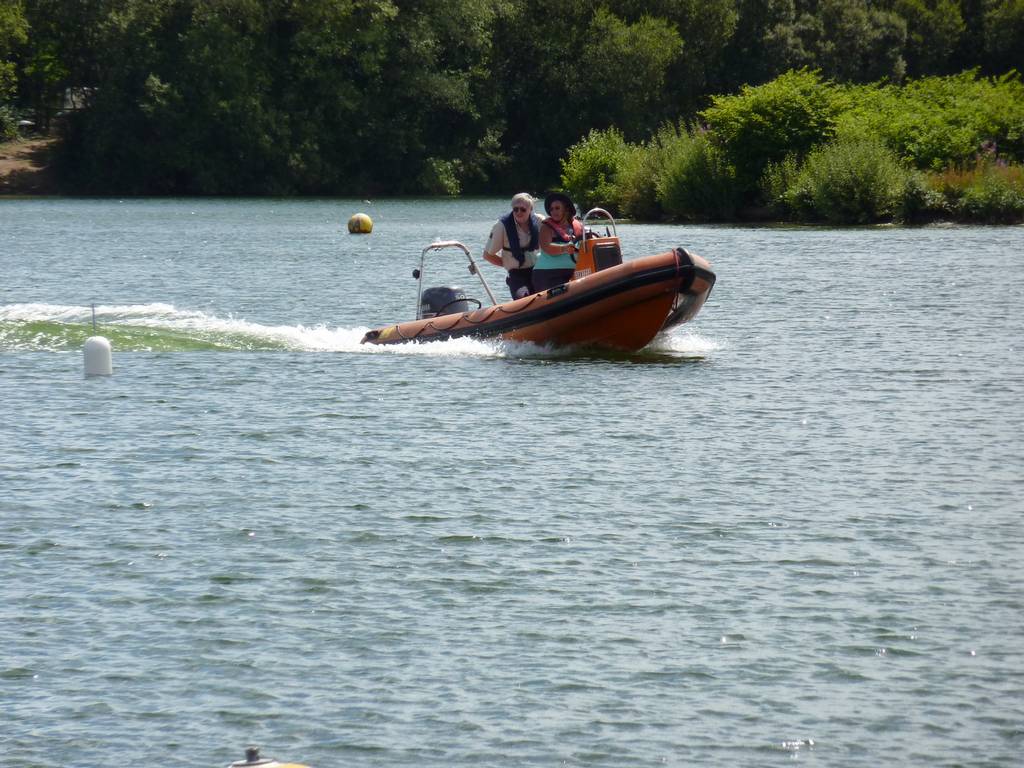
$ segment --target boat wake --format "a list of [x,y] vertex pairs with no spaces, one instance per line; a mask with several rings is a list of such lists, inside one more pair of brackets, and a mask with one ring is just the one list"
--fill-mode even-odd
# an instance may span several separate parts
[[556,348],[523,343],[465,338],[390,346],[364,345],[361,340],[369,327],[342,328],[319,325],[270,326],[232,317],[220,317],[200,311],[179,309],[165,302],[135,305],[99,305],[95,307],[96,331],[93,327],[93,308],[86,306],[39,304],[0,305],[0,351],[78,352],[87,338],[98,333],[108,338],[117,352],[263,351],[351,352],[365,354],[529,358],[568,358],[591,357],[634,360],[674,358],[702,358],[717,347],[716,343],[689,331],[666,334],[640,353],[617,354],[569,348]]
[[343,351],[357,349],[365,329],[332,329],[325,326],[269,326],[231,317],[225,318],[194,310],[184,310],[165,303],[134,305],[99,305],[95,307],[97,329],[93,330],[91,307],[42,304],[17,304],[0,306],[0,351],[77,351],[88,337],[98,333],[107,337],[118,351],[299,351],[312,350]]

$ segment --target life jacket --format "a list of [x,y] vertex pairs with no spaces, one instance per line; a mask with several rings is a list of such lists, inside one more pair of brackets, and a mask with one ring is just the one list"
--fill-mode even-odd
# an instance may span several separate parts
[[[542,222],[551,228],[553,233],[552,240],[553,243],[563,244],[574,243],[582,239],[583,235],[583,226],[581,221],[577,218],[573,218],[571,224],[571,234],[564,229],[561,225],[557,223],[550,216]],[[574,264],[576,261],[576,256],[574,253],[572,257]]]
[[537,251],[539,240],[539,226],[535,217],[530,213],[530,241],[525,248],[520,244],[517,227],[512,211],[499,218],[505,229],[510,249],[521,267],[525,261],[524,251]]

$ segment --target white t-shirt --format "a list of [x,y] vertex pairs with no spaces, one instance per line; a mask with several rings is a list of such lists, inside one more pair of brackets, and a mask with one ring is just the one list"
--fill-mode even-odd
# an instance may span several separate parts
[[[498,220],[493,226],[484,249],[486,254],[500,255],[503,267],[507,269],[526,268],[535,266],[540,248],[530,251],[525,249],[530,240],[530,233],[528,225],[525,230],[516,223],[520,243],[524,248],[524,261],[521,265],[513,254],[509,246],[508,236],[502,221]],[[538,215],[532,214],[539,228],[542,219]]]

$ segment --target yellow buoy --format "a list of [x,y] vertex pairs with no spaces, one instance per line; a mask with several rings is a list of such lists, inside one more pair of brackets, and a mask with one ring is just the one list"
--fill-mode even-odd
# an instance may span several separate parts
[[373,223],[370,217],[364,213],[357,213],[350,218],[348,222],[348,232],[355,234],[368,234],[372,232]]

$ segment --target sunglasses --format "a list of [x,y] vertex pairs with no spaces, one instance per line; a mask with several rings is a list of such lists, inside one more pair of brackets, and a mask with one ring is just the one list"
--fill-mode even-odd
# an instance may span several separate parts
[[529,210],[527,207],[521,206],[513,206],[512,210],[515,212],[526,212]]

